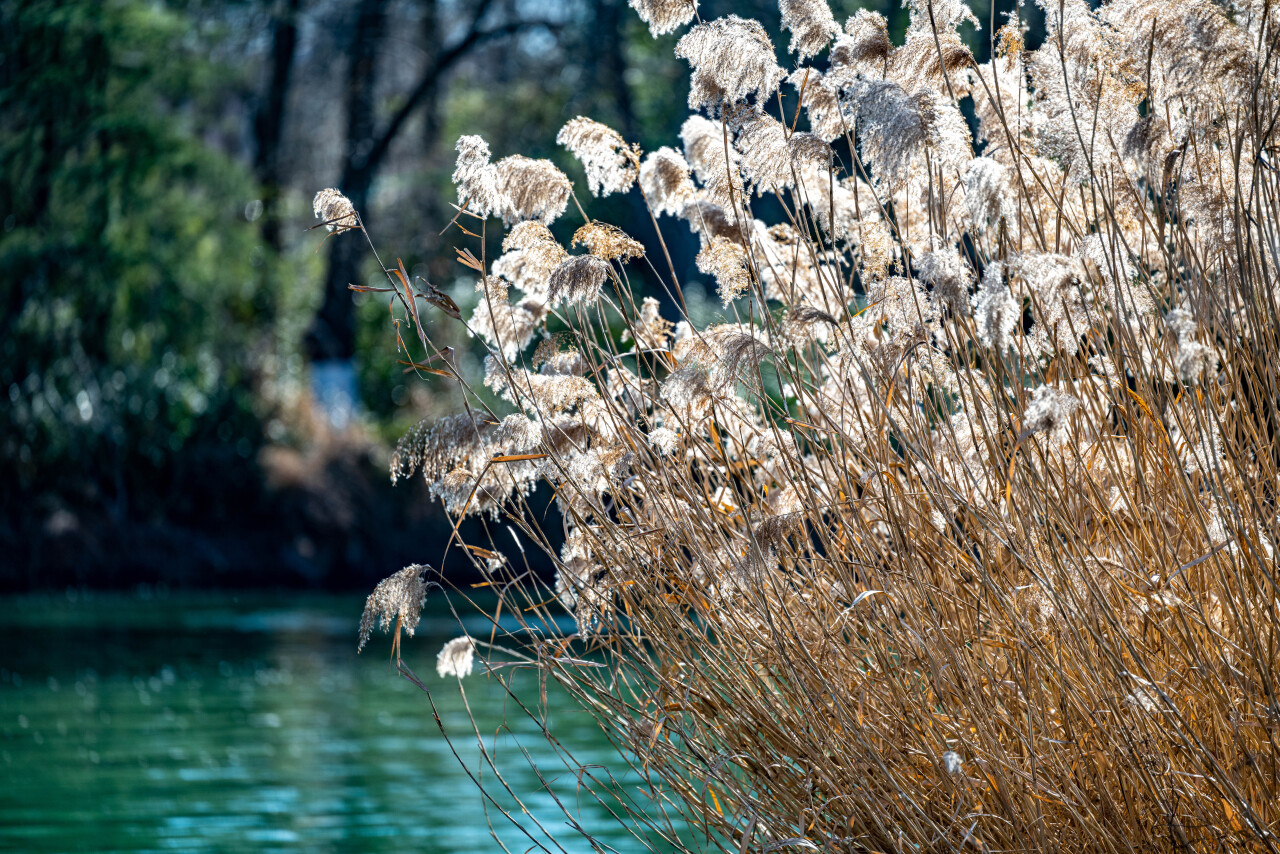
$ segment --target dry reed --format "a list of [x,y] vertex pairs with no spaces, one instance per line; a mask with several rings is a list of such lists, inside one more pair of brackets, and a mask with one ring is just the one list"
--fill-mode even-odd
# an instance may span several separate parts
[[[530,225],[496,262],[469,256],[485,297],[471,324],[490,351],[485,382],[516,414],[493,414],[471,393],[468,414],[413,432],[397,449],[397,473],[419,468],[456,516],[490,514],[492,540],[464,546],[523,629],[475,640],[477,661],[533,663],[591,711],[655,800],[614,807],[645,848],[683,848],[675,828],[701,828],[700,845],[738,851],[1277,851],[1280,828],[1277,531],[1280,358],[1277,10],[1266,1],[1116,0],[1094,11],[1082,0],[1042,0],[1049,37],[1028,51],[1016,19],[990,34],[995,58],[978,65],[956,33],[974,18],[959,0],[912,0],[905,44],[889,44],[882,19],[862,12],[837,32],[825,3],[782,1],[785,23],[802,58],[830,49],[828,67],[790,72],[812,132],[782,109],[782,78],[760,25],[734,17],[695,25],[679,42],[696,75],[683,148],[643,157],[601,126],[575,118],[563,137],[607,140],[585,163],[592,189],[637,186],[654,217],[678,216],[703,239],[699,268],[715,275],[733,320],[703,329],[661,318],[656,300],[637,301],[621,256],[595,248],[576,258]],[[460,191],[486,213],[547,223],[559,207],[513,204],[491,175],[486,146]],[[527,498],[538,482],[550,483],[564,520],[564,548],[555,550]],[[520,566],[524,547],[551,551],[560,572],[551,591]],[[657,32],[685,25],[683,4],[632,1]],[[638,259],[684,305],[663,244]],[[753,194],[774,195],[786,218],[770,225],[754,218]],[[526,350],[551,316],[569,330]],[[969,98],[979,120],[976,146],[957,105]],[[554,630],[564,607],[577,619],[574,635]]]

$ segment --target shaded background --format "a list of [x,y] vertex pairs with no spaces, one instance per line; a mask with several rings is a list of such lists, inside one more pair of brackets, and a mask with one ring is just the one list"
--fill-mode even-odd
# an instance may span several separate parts
[[[671,55],[679,33],[655,40],[623,0],[0,0],[0,455],[0,589],[274,585],[362,589],[409,562],[437,562],[447,522],[419,479],[392,489],[385,471],[391,445],[414,422],[458,407],[457,386],[402,373],[384,299],[346,289],[381,275],[361,236],[312,231],[311,198],[319,188],[338,186],[360,210],[384,260],[398,258],[468,308],[475,304],[474,280],[453,258],[458,232],[441,233],[452,215],[453,142],[464,132],[484,135],[497,159],[513,153],[552,158],[585,190],[580,167],[553,143],[565,120],[582,113],[611,125],[647,150],[678,142],[689,69]],[[649,243],[653,230],[636,194],[600,201],[578,193],[591,212]],[[670,229],[677,271],[689,286],[693,313],[716,314],[692,262],[696,246],[682,227]],[[430,314],[432,340],[459,349],[463,368],[479,372],[479,358],[459,324]],[[732,12],[778,27],[777,3],[702,2],[704,20]],[[985,57],[991,8],[981,0],[972,4],[984,27],[972,47]],[[892,1],[880,5],[898,39],[906,25],[906,11]],[[838,21],[864,3],[833,1]]]

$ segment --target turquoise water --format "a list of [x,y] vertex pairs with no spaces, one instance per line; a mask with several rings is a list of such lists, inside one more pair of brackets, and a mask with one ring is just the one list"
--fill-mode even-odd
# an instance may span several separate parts
[[[359,657],[354,644],[362,602],[359,597],[217,596],[0,598],[0,849],[28,851],[357,851],[500,852],[488,822],[510,850],[592,851],[591,845],[573,831],[519,749],[528,750],[575,821],[603,842],[625,854],[645,850],[584,792],[534,724],[509,699],[497,681],[479,673],[465,680],[466,698],[506,780],[560,844],[535,831],[532,840],[513,827],[498,808],[517,810],[509,796],[487,804],[438,730],[426,695],[389,668],[389,639],[379,634]],[[404,641],[404,660],[423,679],[466,766],[493,782],[492,772],[482,765],[456,679],[436,676],[434,654],[460,630],[438,597],[413,638]],[[574,710],[552,684],[548,692],[549,729],[580,763],[621,767],[618,756],[591,718]],[[529,704],[537,703],[536,676],[518,676],[514,691]],[[643,804],[634,780],[621,790]]]

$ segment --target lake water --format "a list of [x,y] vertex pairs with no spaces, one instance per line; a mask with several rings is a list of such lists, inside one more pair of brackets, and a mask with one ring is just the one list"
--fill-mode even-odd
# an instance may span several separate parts
[[[645,850],[585,794],[575,799],[577,781],[530,721],[510,703],[497,681],[478,673],[464,681],[470,706],[490,744],[505,720],[511,731],[495,740],[499,771],[561,845],[541,835],[527,838],[482,798],[436,726],[426,694],[389,668],[389,639],[378,634],[363,655],[354,654],[361,597],[186,595],[0,599],[0,849],[28,851],[184,851],[485,852],[502,850],[487,827],[490,819],[509,850],[592,851],[590,844],[574,834],[520,751],[527,749],[577,821],[599,839],[623,854]],[[404,640],[404,660],[430,688],[443,722],[472,773],[483,770],[456,679],[436,676],[434,654],[460,630],[435,592],[415,638]],[[596,724],[550,685],[550,730],[581,763],[622,767],[619,758]],[[530,673],[515,689],[536,702],[536,678]],[[639,786],[625,785],[624,793],[642,802]]]

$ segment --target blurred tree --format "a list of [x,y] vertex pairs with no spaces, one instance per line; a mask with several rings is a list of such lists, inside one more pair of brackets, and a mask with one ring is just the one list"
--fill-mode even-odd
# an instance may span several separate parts
[[[437,2],[430,0],[422,4],[423,35],[427,37],[426,59],[416,80],[387,119],[379,126],[376,102],[379,46],[386,24],[387,0],[358,0],[348,55],[348,71],[345,94],[346,128],[340,187],[358,211],[368,212],[371,188],[396,139],[418,110],[428,107],[422,142],[427,151],[435,147],[439,126],[434,109],[447,74],[480,46],[536,26],[550,26],[548,22],[517,17],[489,23],[492,0],[480,0],[474,5],[461,35],[447,46],[440,46]],[[343,423],[354,398],[355,374],[352,362],[356,344],[354,302],[347,285],[358,281],[361,267],[369,253],[363,239],[332,241],[322,304],[306,336],[307,352],[313,363],[313,376],[320,378],[317,391],[335,421]]]
[[[200,513],[188,466],[202,454],[238,461],[251,456],[261,437],[253,384],[256,362],[268,342],[278,291],[263,286],[255,267],[267,262],[245,202],[256,197],[249,171],[201,141],[221,95],[244,72],[206,59],[214,52],[177,9],[135,0],[4,0],[0,5],[0,192],[5,204],[1,242],[0,395],[0,496],[8,508],[38,491],[44,502],[106,506],[116,517],[163,508],[166,513]],[[134,497],[148,506],[130,507]]]

